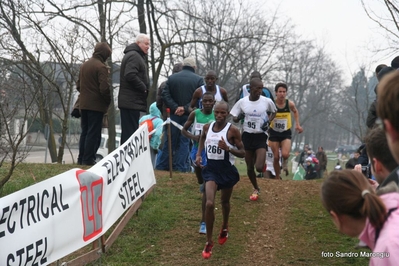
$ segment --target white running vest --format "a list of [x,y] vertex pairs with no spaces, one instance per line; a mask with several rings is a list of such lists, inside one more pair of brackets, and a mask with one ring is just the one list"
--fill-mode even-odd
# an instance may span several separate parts
[[218,142],[223,138],[226,142],[227,145],[231,148],[235,147],[227,141],[227,134],[230,127],[231,123],[228,122],[224,128],[219,132],[214,132],[213,129],[215,122],[212,122],[209,127],[206,138],[205,142],[205,146],[207,158],[209,164],[209,160],[226,160],[226,152],[227,154],[227,160],[232,164],[230,165],[234,165],[235,161],[235,157],[231,153],[224,150],[218,147]]

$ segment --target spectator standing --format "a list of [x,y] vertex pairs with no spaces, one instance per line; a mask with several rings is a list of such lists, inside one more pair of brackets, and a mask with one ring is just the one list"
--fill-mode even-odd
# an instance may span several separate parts
[[305,144],[303,149],[299,156],[298,165],[304,166],[305,160],[306,160],[309,149],[309,145],[307,144]]
[[157,105],[156,101],[150,105],[149,112],[149,114],[147,115],[142,116],[139,121],[140,125],[142,122],[147,121],[153,126],[148,129],[150,134],[152,130],[156,129],[156,130],[153,134],[149,136],[150,140],[150,147],[151,159],[153,166],[154,169],[155,167],[156,157],[161,142],[162,128],[163,121],[161,117],[161,113],[157,106]]
[[99,144],[101,140],[101,134],[103,119],[104,115],[107,111],[111,101],[109,77],[109,72],[106,61],[111,54],[111,49],[106,42],[101,42],[96,44],[92,57],[84,63],[81,66],[77,83],[77,89],[80,93],[79,98],[79,106],[81,117],[81,133],[79,143],[79,147],[78,164],[87,165],[95,165],[95,155],[99,147]]
[[318,147],[318,151],[316,154],[316,158],[317,158],[319,163],[318,172],[318,178],[323,178],[325,172],[327,168],[327,162],[328,164],[327,156],[322,146]]
[[118,98],[118,106],[120,110],[121,122],[121,144],[128,140],[133,133],[138,129],[139,125],[140,112],[147,112],[147,99],[150,81],[149,80],[147,62],[147,56],[150,45],[150,39],[148,35],[144,34],[138,34],[136,38],[136,42],[127,46],[124,51],[124,56],[122,60],[120,71],[120,86]]
[[[203,78],[195,73],[196,66],[196,62],[194,58],[188,57],[183,60],[183,69],[178,73],[172,75],[168,78],[164,89],[162,93],[162,97],[165,103],[166,107],[169,107],[171,111],[170,119],[183,127],[188,118],[188,116],[192,110],[190,104],[193,94],[196,89],[204,84]],[[191,169],[189,161],[189,150],[190,140],[182,135],[180,129],[173,125],[172,124],[171,133],[173,161],[173,169],[182,172],[189,172]],[[157,158],[156,170],[169,170],[168,133],[169,132],[165,131],[165,141],[162,150],[161,155]]]
[[[166,85],[166,81],[165,81],[161,83],[157,91],[156,103],[159,110],[161,111],[163,120],[166,120],[167,116],[166,111],[166,107],[164,102],[162,98],[162,92]],[[184,65],[180,62],[174,64],[172,71],[172,75],[181,71],[183,66]]]
[[[165,79],[160,85],[157,91],[156,103],[158,108],[161,112],[162,116],[162,119],[165,121],[167,118],[166,106],[162,98],[162,92],[166,85],[166,80]],[[184,65],[180,62],[174,64],[172,71],[172,75],[181,71],[183,66]],[[165,134],[162,134],[160,148],[158,151],[158,152],[157,156],[160,157],[162,152],[162,148],[165,141]],[[166,125],[164,128],[163,126],[163,131],[167,130],[166,129]]]
[[[375,125],[377,118],[376,108],[378,97],[377,91],[378,83],[375,88],[376,99],[373,102],[370,106],[368,110],[368,114],[366,120],[366,124],[369,129],[373,128]],[[378,82],[387,74],[396,69],[393,68],[382,64],[377,66],[376,70],[375,70]]]

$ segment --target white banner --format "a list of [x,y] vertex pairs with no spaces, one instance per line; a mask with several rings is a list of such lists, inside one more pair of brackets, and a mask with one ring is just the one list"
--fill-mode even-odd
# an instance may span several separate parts
[[150,157],[148,132],[147,125],[140,127],[129,140],[88,170],[73,169],[7,196],[0,198],[0,265],[46,265],[59,259],[81,248],[95,240],[106,232],[128,208],[150,189],[156,182]]

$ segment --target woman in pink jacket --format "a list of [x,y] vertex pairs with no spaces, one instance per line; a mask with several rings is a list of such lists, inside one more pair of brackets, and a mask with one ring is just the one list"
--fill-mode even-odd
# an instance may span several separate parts
[[[399,261],[399,193],[393,192],[377,196],[366,177],[361,173],[354,170],[342,170],[332,172],[322,185],[321,192],[322,203],[331,216],[336,226],[340,232],[352,237],[357,237],[368,245],[371,251],[358,251],[358,257],[370,257],[370,265],[396,265]],[[397,191],[396,184],[392,184],[394,191]]]

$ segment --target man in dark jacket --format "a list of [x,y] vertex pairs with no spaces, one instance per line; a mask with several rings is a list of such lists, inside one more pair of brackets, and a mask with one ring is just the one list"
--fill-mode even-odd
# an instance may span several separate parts
[[79,107],[81,114],[81,129],[82,129],[79,142],[79,147],[78,164],[89,165],[95,165],[95,157],[101,138],[101,133],[103,117],[107,111],[111,100],[108,68],[105,63],[107,59],[111,54],[111,49],[106,42],[101,42],[96,44],[93,56],[81,66],[77,83],[77,89],[80,93],[79,98]]
[[[162,92],[166,85],[166,81],[165,81],[161,83],[157,91],[156,104],[159,110],[161,111],[163,121],[164,120],[166,120],[167,116],[166,111],[166,107],[162,98]],[[172,75],[181,71],[183,67],[183,65],[181,62],[177,62],[179,63],[174,64],[172,71]]]
[[120,75],[120,86],[118,98],[118,106],[120,110],[121,120],[121,142],[123,143],[128,140],[133,133],[138,129],[139,125],[140,112],[147,112],[147,99],[149,87],[149,80],[147,62],[147,56],[150,45],[150,39],[148,35],[144,34],[139,34],[136,38],[136,42],[127,46],[124,51],[124,56],[121,64]]
[[[369,129],[371,129],[375,126],[377,119],[377,114],[376,110],[377,102],[377,88],[378,84],[377,84],[374,90],[376,97],[375,101],[371,104],[369,108],[368,113],[366,120],[366,124]],[[387,74],[396,69],[393,68],[382,64],[379,65],[378,65],[375,71],[377,78],[378,82]]]
[[[187,120],[189,115],[192,110],[190,106],[191,99],[193,94],[196,89],[204,84],[203,78],[195,73],[196,65],[195,59],[190,57],[183,60],[183,69],[178,73],[171,75],[168,79],[165,87],[162,93],[162,97],[167,107],[170,108],[171,114],[171,120],[183,126]],[[184,172],[190,172],[189,155],[189,144],[190,140],[182,135],[180,129],[173,125],[172,124],[171,132],[173,159],[173,170]],[[169,165],[168,138],[167,131],[165,131],[165,142],[161,154],[157,160],[156,169],[161,170],[169,170]]]
[[327,168],[327,164],[328,162],[326,154],[322,146],[318,147],[318,151],[316,154],[316,158],[317,158],[319,162],[318,173],[318,178],[323,178],[325,172]]

